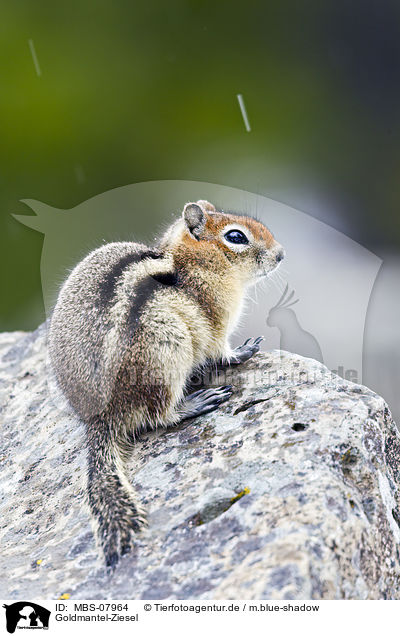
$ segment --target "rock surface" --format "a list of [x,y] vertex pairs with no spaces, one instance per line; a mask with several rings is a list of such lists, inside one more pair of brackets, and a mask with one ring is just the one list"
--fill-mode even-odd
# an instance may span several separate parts
[[0,456],[0,522],[1,562],[0,599],[54,599],[67,592],[74,599],[185,599],[258,598],[281,599],[400,599],[399,547],[400,543],[400,438],[384,400],[364,387],[344,381],[313,360],[282,352],[261,353],[232,375],[236,395],[218,411],[170,430],[145,434],[133,450],[131,478],[148,512],[149,528],[139,536],[135,553],[124,558],[112,576],[106,572],[97,553],[85,501],[85,463],[83,426],[55,401],[47,383],[45,333],[44,325],[32,334],[14,333],[0,335],[0,416],[2,429]]

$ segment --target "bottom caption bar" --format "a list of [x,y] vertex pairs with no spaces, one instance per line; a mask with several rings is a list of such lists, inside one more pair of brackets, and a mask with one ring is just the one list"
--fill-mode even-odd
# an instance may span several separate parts
[[363,635],[376,634],[377,630],[394,623],[400,610],[400,601],[351,601],[231,600],[206,601],[170,600],[122,600],[118,601],[80,600],[63,598],[56,601],[30,600],[16,602],[11,600],[1,601],[4,615],[0,619],[1,633],[18,634],[19,630],[44,630],[55,634],[61,633],[88,634],[131,633],[144,634],[160,626],[166,634],[187,634],[188,629],[196,632],[196,628],[213,630],[224,627],[231,629],[279,629],[284,628],[295,629],[297,634],[320,635],[322,629],[327,633],[335,633],[345,619],[348,631],[353,626],[363,630]]

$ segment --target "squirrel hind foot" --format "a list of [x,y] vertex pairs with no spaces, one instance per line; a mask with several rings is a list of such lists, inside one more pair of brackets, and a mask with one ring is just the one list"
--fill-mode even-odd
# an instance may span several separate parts
[[213,389],[201,389],[191,394],[187,395],[179,410],[181,417],[181,421],[209,413],[217,409],[223,403],[230,399],[232,392],[232,385],[228,385]]

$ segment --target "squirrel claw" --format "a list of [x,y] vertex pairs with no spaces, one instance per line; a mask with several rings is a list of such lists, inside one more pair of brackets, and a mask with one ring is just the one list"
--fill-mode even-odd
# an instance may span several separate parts
[[256,338],[249,338],[240,346],[234,349],[234,354],[229,361],[231,365],[239,364],[246,361],[252,357],[256,353],[260,350],[260,343],[264,340],[264,336],[260,336]]
[[180,410],[182,416],[181,421],[214,411],[224,402],[230,398],[232,394],[232,385],[227,385],[218,388],[202,389],[186,396],[185,400]]

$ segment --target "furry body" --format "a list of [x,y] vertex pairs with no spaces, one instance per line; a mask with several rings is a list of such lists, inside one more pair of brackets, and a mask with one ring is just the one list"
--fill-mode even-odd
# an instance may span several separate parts
[[[230,397],[230,386],[185,396],[185,388],[190,374],[209,361],[241,362],[258,350],[258,341],[240,354],[231,351],[228,340],[239,316],[246,286],[275,267],[282,250],[264,225],[246,217],[217,213],[211,203],[200,201],[186,206],[182,218],[172,225],[155,249],[129,242],[107,244],[89,254],[73,271],[62,288],[50,323],[49,344],[50,356],[59,386],[86,426],[88,446],[88,499],[108,566],[114,565],[120,556],[132,548],[132,531],[137,531],[144,522],[144,517],[127,477],[125,468],[136,430],[170,425],[192,416],[212,410]],[[240,228],[251,244],[229,246],[227,227]]]

